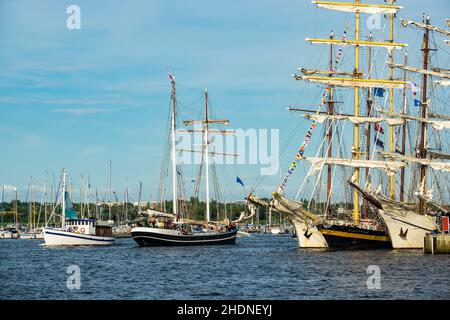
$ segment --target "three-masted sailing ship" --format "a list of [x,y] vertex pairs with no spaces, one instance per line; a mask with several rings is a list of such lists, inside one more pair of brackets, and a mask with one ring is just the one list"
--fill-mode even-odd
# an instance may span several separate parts
[[[393,0],[388,4],[368,4],[355,0],[355,3],[346,2],[312,1],[317,7],[337,11],[353,13],[355,17],[355,39],[348,39],[346,30],[340,39],[335,39],[333,33],[326,39],[305,39],[310,43],[328,45],[330,54],[327,69],[317,69],[299,68],[300,74],[293,75],[295,79],[324,86],[321,102],[317,111],[290,107],[291,111],[306,113],[305,117],[313,122],[286,175],[269,203],[265,203],[252,194],[248,195],[248,201],[285,213],[290,217],[295,227],[299,245],[303,248],[359,249],[394,248],[422,248],[425,234],[438,230],[436,215],[448,212],[445,205],[431,201],[427,185],[427,168],[431,168],[439,173],[448,172],[450,163],[441,160],[449,159],[442,151],[442,143],[433,149],[427,135],[427,127],[431,125],[436,132],[450,127],[449,116],[440,115],[430,120],[429,106],[432,102],[427,97],[427,90],[431,77],[441,78],[434,85],[449,85],[449,69],[429,66],[429,32],[435,32],[449,36],[450,31],[430,25],[429,18],[425,18],[423,23],[407,20],[402,21],[403,26],[415,26],[424,30],[422,50],[423,58],[422,68],[407,67],[407,53],[404,64],[394,64],[394,50],[404,51],[407,44],[394,42],[394,20],[397,13],[402,7],[395,5]],[[325,204],[319,212],[313,212],[300,201],[286,198],[283,193],[288,181],[300,161],[311,162],[311,168],[306,178],[320,171],[317,181],[322,178],[322,168],[327,167],[327,188]],[[352,217],[330,204],[336,182],[333,172],[334,167],[353,168],[353,175],[343,179],[352,189]],[[385,14],[389,20],[389,39],[385,41],[374,41],[371,34],[364,40],[360,39],[361,14]],[[304,153],[315,127],[322,123],[326,124],[324,139],[321,145],[322,157],[305,157]],[[407,79],[407,72],[418,73],[422,76],[421,100],[414,99],[414,104],[421,107],[420,115],[416,116],[408,111],[406,93],[410,88],[414,95],[419,91],[418,86]],[[387,50],[389,78],[373,78],[373,50]],[[345,157],[339,148],[345,136],[336,134],[342,122],[353,122],[353,144],[350,157]],[[343,113],[341,108],[336,108],[335,91],[349,89],[353,90],[353,114]],[[416,137],[415,154],[408,157],[406,147],[408,125],[415,122],[419,124]],[[354,47],[354,66],[352,71],[340,70],[343,48]],[[377,171],[381,182],[387,181],[389,196],[383,196],[381,184],[375,192],[371,192],[373,170]],[[384,153],[384,144],[378,135],[385,133],[382,124],[389,125],[389,151]],[[396,112],[393,93],[400,89],[403,95],[401,112]],[[366,73],[361,67],[361,48],[366,48],[368,64]],[[383,97],[388,90],[388,111],[381,107],[376,97]],[[414,181],[420,180],[420,186],[411,185],[409,196],[406,189],[407,177]],[[366,114],[361,113],[361,98],[366,96]],[[402,79],[393,77],[396,68],[404,70]],[[334,136],[339,136],[340,141],[337,150],[332,147]],[[400,183],[400,193],[397,200],[395,189],[396,181]],[[375,129],[374,146],[370,145],[372,128]],[[364,184],[361,188],[361,169],[365,169]],[[360,128],[363,124],[366,130],[361,137]],[[396,178],[397,171],[401,171],[399,182]],[[421,178],[413,180],[418,171]],[[407,168],[411,168],[409,176],[405,173]],[[335,46],[340,47],[334,56]],[[325,105],[327,110],[321,111]],[[343,183],[338,182],[341,189]]]
[[[200,132],[203,136],[202,153],[205,169],[205,195],[206,199],[205,221],[198,221],[187,219],[180,203],[179,192],[179,188],[180,183],[177,178],[180,174],[177,164],[177,152],[186,150],[177,150],[176,145],[177,138],[176,135],[177,116],[176,109],[177,103],[175,81],[174,77],[169,73],[171,84],[171,103],[170,134],[172,173],[172,212],[161,211],[150,209],[142,213],[145,217],[141,222],[142,226],[135,227],[131,231],[132,238],[141,246],[177,246],[235,244],[237,232],[236,221],[231,221],[227,218],[222,221],[211,221],[209,186],[209,181],[210,133],[218,134],[223,133],[219,130],[212,130],[209,125],[216,123],[227,125],[229,120],[215,120],[209,118],[208,92],[205,90],[205,118],[201,120],[190,120],[184,121],[185,126],[201,125],[202,129],[198,131],[196,128],[186,130],[186,133],[191,133]],[[198,151],[191,150],[193,153]]]

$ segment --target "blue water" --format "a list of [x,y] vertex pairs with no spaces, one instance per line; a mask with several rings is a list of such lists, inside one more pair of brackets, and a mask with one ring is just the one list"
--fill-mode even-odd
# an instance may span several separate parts
[[[419,251],[369,251],[337,252],[303,250],[296,247],[296,242],[288,235],[253,235],[247,238],[237,238],[237,245],[200,247],[175,247],[145,248],[138,247],[132,239],[117,239],[115,245],[108,247],[85,247],[53,248],[43,247],[40,240],[0,240],[0,299],[381,299],[450,299],[450,285],[448,278],[450,271],[450,255],[426,255]],[[367,289],[368,265],[377,265],[380,269],[380,289]],[[70,275],[66,271],[71,264],[80,267],[80,289],[69,290],[66,283]]]

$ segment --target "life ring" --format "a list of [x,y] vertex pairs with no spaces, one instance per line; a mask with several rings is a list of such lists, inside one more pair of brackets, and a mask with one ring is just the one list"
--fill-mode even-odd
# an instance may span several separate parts
[[82,227],[80,230],[81,233],[84,233],[85,231],[84,227],[83,229]]

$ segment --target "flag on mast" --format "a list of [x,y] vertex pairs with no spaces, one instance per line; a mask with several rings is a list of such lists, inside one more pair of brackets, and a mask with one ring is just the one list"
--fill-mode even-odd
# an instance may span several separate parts
[[384,130],[379,123],[375,123],[375,127],[374,125],[375,131],[376,131],[382,134],[384,134]]
[[174,76],[170,73],[168,69],[167,68],[167,72],[169,77],[171,81],[171,83],[174,83],[175,81]]

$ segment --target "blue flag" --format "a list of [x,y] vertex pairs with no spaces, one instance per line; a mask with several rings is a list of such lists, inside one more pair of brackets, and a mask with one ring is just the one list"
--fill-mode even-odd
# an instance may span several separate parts
[[420,100],[416,99],[414,99],[414,106],[421,106],[422,104]]
[[383,97],[384,95],[385,89],[381,88],[374,88],[374,95],[379,97]]
[[375,140],[375,142],[377,146],[383,149],[384,149],[384,144],[380,139],[379,141],[376,137]]
[[236,183],[238,183],[242,185],[244,188],[244,183],[242,181],[239,177],[236,177]]

